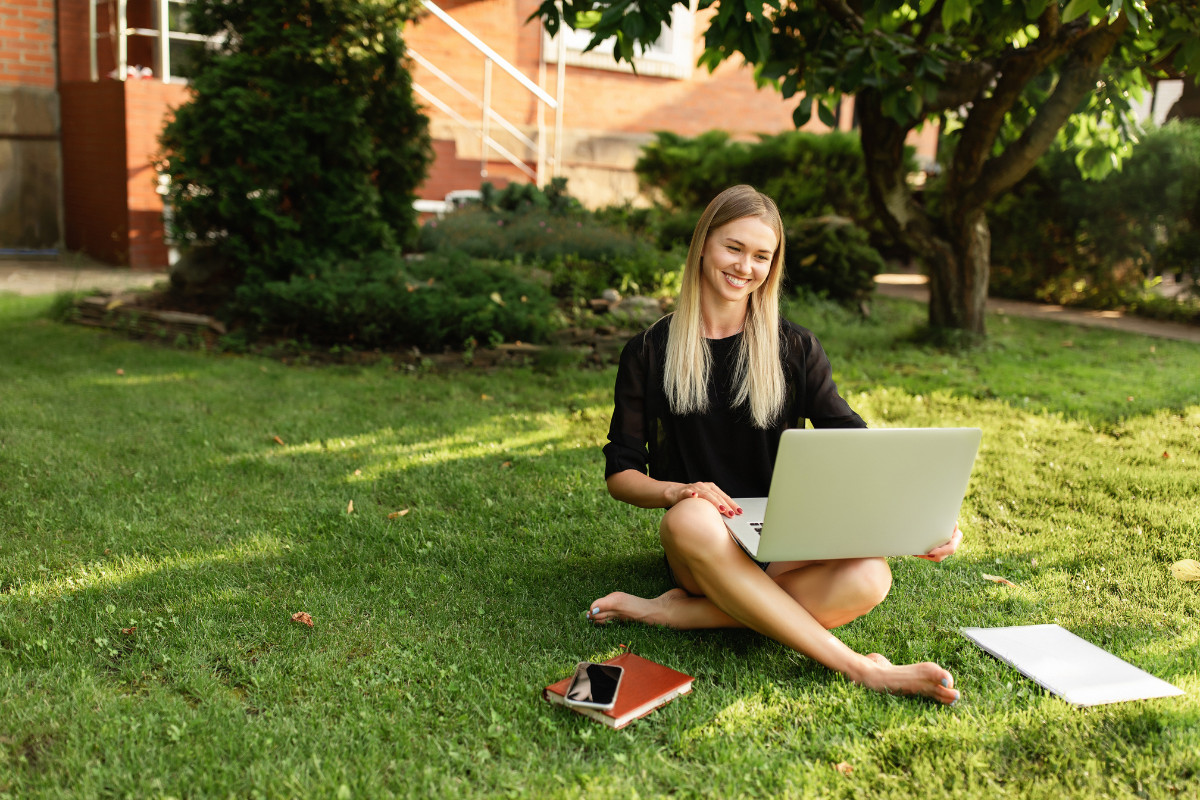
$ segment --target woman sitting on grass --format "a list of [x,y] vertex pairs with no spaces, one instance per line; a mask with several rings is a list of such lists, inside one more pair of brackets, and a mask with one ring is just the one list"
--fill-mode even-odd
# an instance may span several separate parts
[[[884,558],[762,563],[752,559],[731,535],[722,520],[743,513],[731,497],[766,497],[782,431],[811,421],[816,428],[866,427],[837,392],[826,355],[811,332],[779,317],[779,301],[785,232],[773,200],[745,185],[728,188],[710,203],[697,226],[690,246],[677,310],[629,342],[622,353],[616,382],[615,409],[605,452],[607,487],[613,498],[644,508],[668,508],[659,527],[668,573],[676,587],[653,600],[615,592],[593,602],[587,616],[597,624],[621,618],[683,629],[750,627],[876,691],[924,695],[948,704],[958,699],[951,674],[932,662],[896,667],[880,654],[859,655],[827,632],[870,611],[886,597],[892,580]],[[939,562],[954,552],[962,538],[956,526],[952,541],[920,557]]]

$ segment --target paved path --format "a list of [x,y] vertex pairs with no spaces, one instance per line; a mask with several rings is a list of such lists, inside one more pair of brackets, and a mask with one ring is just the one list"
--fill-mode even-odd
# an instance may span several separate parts
[[[988,311],[1001,314],[1103,328],[1162,338],[1200,343],[1200,326],[1155,320],[1124,314],[1119,311],[1098,311],[1003,299],[988,298]],[[903,298],[928,303],[929,295],[926,276],[907,274],[880,274],[875,277],[877,293],[885,296]]]
[[85,291],[93,289],[108,291],[118,291],[137,288],[147,288],[167,278],[166,273],[152,272],[137,272],[127,269],[110,267],[99,262],[69,256],[65,259],[38,261],[0,260],[0,293],[8,292],[26,296],[49,294],[65,291]]

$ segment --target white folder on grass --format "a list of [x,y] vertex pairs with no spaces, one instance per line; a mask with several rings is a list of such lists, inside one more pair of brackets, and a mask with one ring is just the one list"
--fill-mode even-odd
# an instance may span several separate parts
[[1077,706],[1089,706],[1134,700],[1183,695],[1183,691],[1111,654],[1055,624],[992,628],[962,628],[961,632],[985,651],[1008,664],[1050,692]]

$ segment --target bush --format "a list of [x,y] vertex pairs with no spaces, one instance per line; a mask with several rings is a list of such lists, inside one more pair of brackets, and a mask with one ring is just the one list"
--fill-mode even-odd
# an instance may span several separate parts
[[222,37],[222,44],[201,56],[189,75],[191,95],[162,133],[163,169],[171,178],[168,200],[173,208],[173,235],[191,246],[203,245],[231,269],[233,281],[286,281],[293,272],[308,273],[310,263],[360,258],[376,250],[393,251],[410,234],[416,218],[412,205],[414,189],[423,181],[432,156],[426,120],[414,103],[401,32],[416,7],[407,3],[362,2],[355,0],[194,0],[186,9],[195,32]]
[[870,245],[868,234],[846,218],[825,217],[801,222],[788,230],[785,257],[785,266],[790,284],[839,303],[859,302],[869,297],[874,290],[874,276],[884,270],[885,264],[878,251]]
[[988,211],[992,237],[992,270],[989,290],[993,295],[1104,308],[1141,306],[1151,316],[1171,316],[1162,304],[1147,296],[1147,277],[1165,271],[1200,273],[1200,253],[1195,240],[1200,230],[1200,124],[1174,122],[1148,133],[1119,172],[1111,172],[1103,181],[1085,181],[1076,167],[1074,150],[1054,147],[1019,184]]
[[672,208],[701,211],[716,195],[733,184],[749,184],[773,198],[785,217],[805,218],[829,215],[846,216],[864,226],[875,218],[868,195],[859,135],[834,131],[823,135],[797,131],[761,136],[758,142],[734,142],[724,131],[710,131],[692,139],[667,132],[657,132],[655,141],[646,145],[635,167],[643,189],[659,191]]
[[237,289],[234,312],[254,323],[260,333],[274,333],[319,344],[348,344],[358,347],[389,347],[417,345],[423,349],[460,348],[472,337],[478,342],[513,341],[544,342],[560,314],[546,288],[511,265],[471,259],[461,253],[438,254],[408,261],[378,252],[360,261],[329,263],[307,275],[294,275],[288,280],[245,284]]
[[587,212],[565,192],[565,181],[553,183],[544,193],[531,184],[511,184],[499,193],[485,183],[483,202],[469,205],[438,220],[431,220],[421,228],[418,244],[420,250],[432,253],[461,253],[477,258],[506,260],[547,271],[553,295],[565,298],[597,297],[605,288],[616,288],[623,292],[652,293],[671,283],[684,258],[683,252],[664,253],[635,232],[606,224]]

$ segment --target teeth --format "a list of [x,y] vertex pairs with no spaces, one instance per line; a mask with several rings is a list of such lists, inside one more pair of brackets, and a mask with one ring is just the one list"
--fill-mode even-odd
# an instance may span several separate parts
[[725,276],[728,282],[737,287],[741,287],[747,284],[750,281],[747,279],[739,279],[732,276],[727,273],[723,273]]

